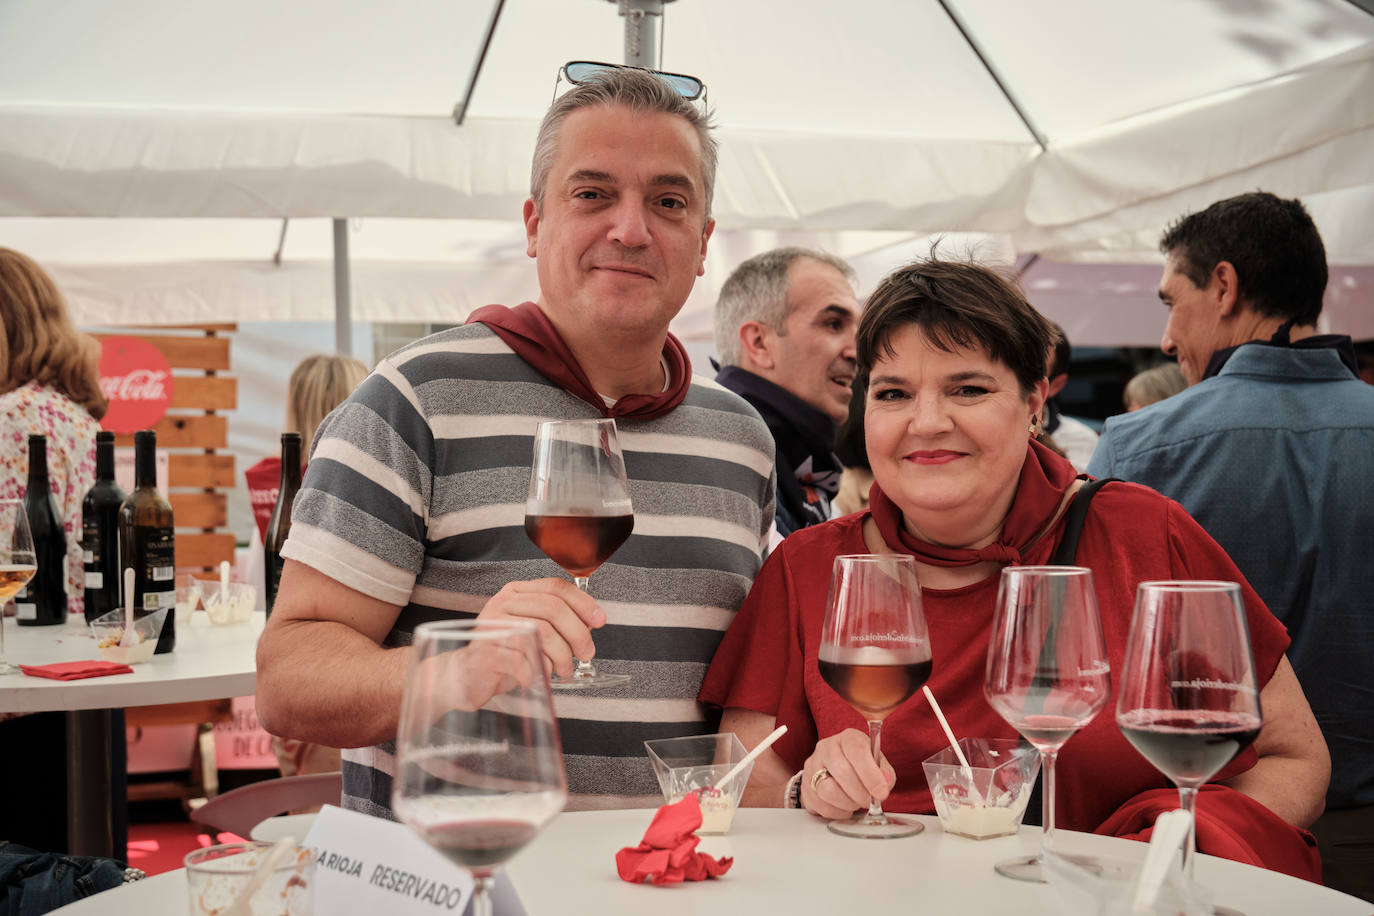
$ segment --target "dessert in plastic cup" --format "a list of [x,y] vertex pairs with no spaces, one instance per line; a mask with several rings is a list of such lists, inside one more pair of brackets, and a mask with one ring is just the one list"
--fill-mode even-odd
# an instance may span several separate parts
[[[193,851],[184,858],[191,916],[223,916],[253,878],[258,867],[274,844],[252,841],[219,845]],[[247,902],[247,908],[236,911],[247,916],[314,916],[315,858],[313,850],[298,845],[267,875]]]
[[664,797],[668,803],[675,803],[690,794],[697,794],[702,816],[702,825],[696,832],[701,835],[728,833],[753,766],[752,760],[719,789],[715,786],[747,753],[737,736],[731,733],[645,741],[648,756]]
[[103,660],[123,664],[135,664],[148,661],[153,656],[168,610],[163,608],[145,616],[136,618],[134,622],[135,635],[130,646],[121,645],[125,627],[125,610],[121,608],[102,615],[89,623],[90,630],[97,642],[97,648]]
[[943,832],[975,839],[984,839],[1014,834],[1018,831],[1040,766],[1040,758],[1035,749],[1014,739],[963,738],[959,742],[970,767],[965,770],[952,749],[947,747],[923,761],[923,766]]
[[211,623],[217,625],[234,625],[246,623],[251,619],[256,604],[257,592],[254,586],[239,582],[229,582],[227,589],[222,588],[218,581],[206,580],[201,583],[203,604]]

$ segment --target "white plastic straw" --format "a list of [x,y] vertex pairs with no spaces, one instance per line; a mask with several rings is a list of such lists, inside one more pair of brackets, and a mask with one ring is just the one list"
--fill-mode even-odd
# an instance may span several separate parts
[[939,705],[933,695],[928,686],[923,685],[922,690],[937,718],[966,776],[973,791],[978,798],[978,804],[984,804],[982,793],[977,788],[971,768]]
[[134,595],[135,573],[131,566],[123,571],[123,584],[125,600],[124,626],[118,646],[126,648],[135,646],[136,633],[134,621],[134,608],[135,600]]
[[219,573],[221,592],[220,596],[223,601],[228,598],[228,590],[230,570],[230,564],[226,561],[221,561],[219,565]]
[[225,916],[251,916],[250,899],[286,857],[295,851],[296,841],[294,837],[289,835],[281,838],[268,850],[253,873],[239,891],[229,908],[224,911]]
[[778,739],[787,732],[787,725],[782,725],[777,728],[765,738],[715,784],[715,789],[722,790],[725,785],[745,767]]

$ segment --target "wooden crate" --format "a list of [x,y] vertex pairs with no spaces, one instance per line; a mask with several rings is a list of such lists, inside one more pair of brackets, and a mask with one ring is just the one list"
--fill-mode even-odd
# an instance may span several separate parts
[[[235,537],[224,529],[227,522],[226,491],[238,485],[233,455],[221,454],[228,444],[228,418],[222,414],[237,407],[237,378],[222,374],[231,368],[231,336],[236,324],[204,324],[137,328],[93,335],[99,339],[114,336],[135,336],[151,344],[163,354],[173,371],[173,392],[168,412],[154,427],[159,445],[169,456],[167,497],[172,506],[176,527],[176,561],[178,568],[204,572],[215,571],[221,561],[234,561]],[[133,445],[133,435],[116,435],[117,445]]]

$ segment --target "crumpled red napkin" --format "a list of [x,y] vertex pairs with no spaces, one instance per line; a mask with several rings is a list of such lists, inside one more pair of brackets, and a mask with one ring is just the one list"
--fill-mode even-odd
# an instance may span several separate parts
[[109,675],[133,673],[133,668],[125,664],[96,660],[85,660],[50,664],[38,666],[20,665],[20,669],[27,675],[67,681]]
[[695,794],[689,794],[679,802],[659,807],[639,846],[622,848],[616,855],[617,869],[621,880],[638,884],[648,878],[656,885],[680,883],[685,880],[696,881],[723,876],[733,864],[733,857],[716,858],[695,850],[700,838],[693,833],[702,823],[699,803]]

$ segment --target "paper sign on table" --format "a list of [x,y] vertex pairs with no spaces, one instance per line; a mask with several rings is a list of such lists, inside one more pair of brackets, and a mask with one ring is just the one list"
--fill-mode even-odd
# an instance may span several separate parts
[[[372,916],[376,914],[462,914],[467,910],[473,886],[472,877],[429,846],[404,824],[324,805],[302,844],[316,851],[315,912],[335,916]],[[503,871],[497,875],[493,892],[494,912],[500,916],[525,916],[525,911]]]

